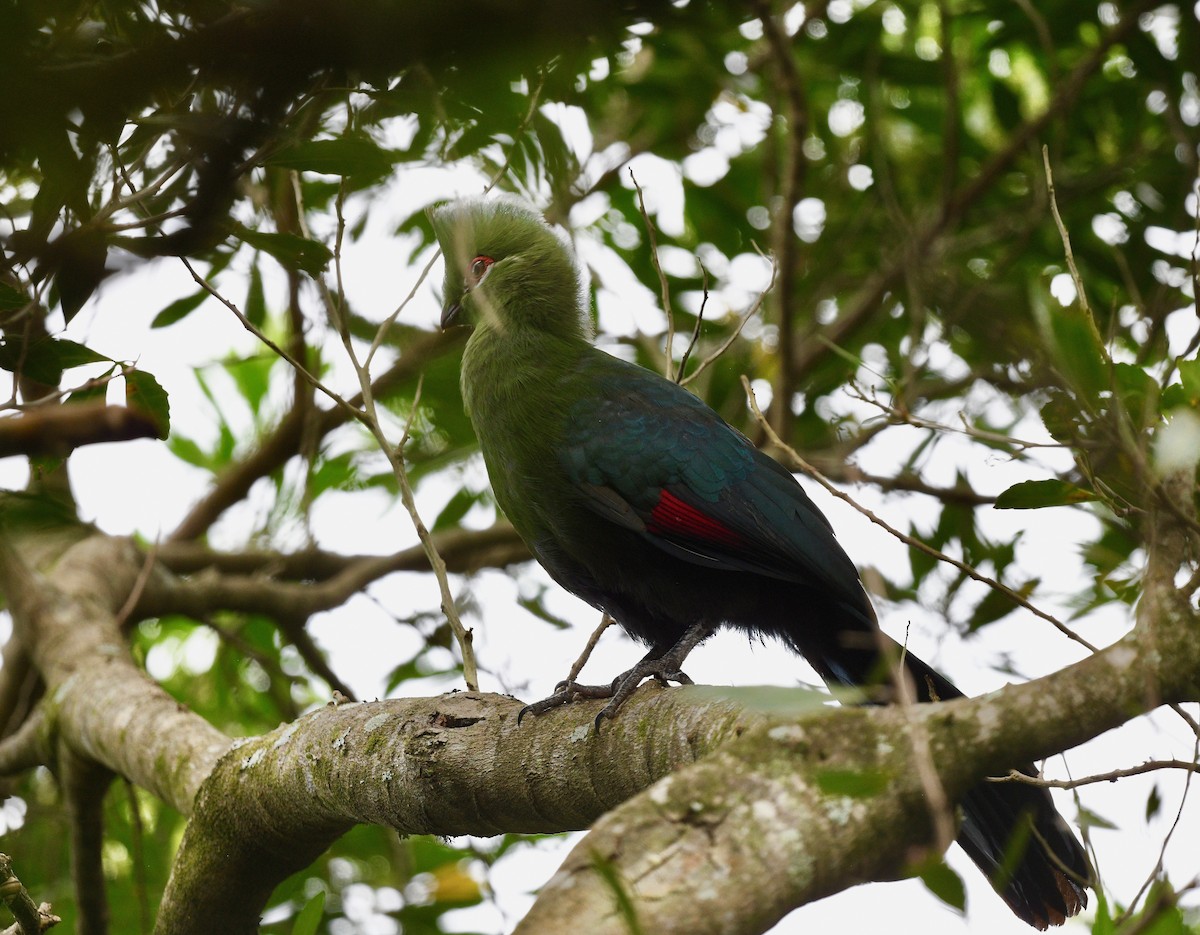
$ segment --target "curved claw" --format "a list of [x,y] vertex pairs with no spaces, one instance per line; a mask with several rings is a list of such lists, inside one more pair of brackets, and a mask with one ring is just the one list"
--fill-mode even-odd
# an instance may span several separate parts
[[524,706],[517,714],[518,727],[524,716],[528,713],[538,716],[554,708],[568,704],[578,698],[610,698],[613,693],[613,685],[604,686],[586,685],[566,680],[558,682],[550,696]]
[[665,652],[647,656],[630,669],[618,675],[609,686],[588,686],[566,680],[558,683],[553,694],[545,699],[525,706],[518,714],[518,725],[526,713],[538,715],[579,698],[610,698],[609,703],[602,708],[594,720],[597,732],[603,719],[613,719],[621,706],[645,679],[653,678],[665,685],[673,682],[686,685],[695,684],[680,668],[691,650],[714,632],[715,628],[708,624],[694,624]]

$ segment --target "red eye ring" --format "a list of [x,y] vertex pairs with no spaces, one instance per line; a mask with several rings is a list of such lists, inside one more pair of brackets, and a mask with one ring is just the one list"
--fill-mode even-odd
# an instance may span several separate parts
[[482,282],[495,261],[490,257],[481,255],[474,258],[471,263],[469,270],[469,279],[475,287]]

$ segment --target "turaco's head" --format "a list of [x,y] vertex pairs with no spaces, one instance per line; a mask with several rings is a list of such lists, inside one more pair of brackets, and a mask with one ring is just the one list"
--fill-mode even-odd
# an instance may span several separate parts
[[443,329],[462,322],[498,330],[531,327],[567,338],[588,337],[590,329],[580,291],[580,280],[572,252],[566,241],[554,232],[537,212],[514,199],[463,199],[440,205],[429,214],[445,261],[444,302],[441,323]]

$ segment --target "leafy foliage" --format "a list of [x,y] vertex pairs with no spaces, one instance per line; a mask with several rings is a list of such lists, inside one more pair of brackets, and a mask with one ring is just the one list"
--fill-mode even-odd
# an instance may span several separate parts
[[[541,10],[471,30],[417,4],[269,2],[242,9],[218,1],[8,5],[0,14],[0,323],[0,364],[24,404],[86,401],[123,376],[128,404],[150,415],[174,456],[223,482],[246,471],[236,502],[264,477],[268,502],[239,546],[294,552],[320,499],[396,488],[372,438],[301,378],[270,348],[197,371],[213,432],[196,413],[173,412],[160,375],[102,354],[71,328],[108,277],[153,258],[181,260],[314,378],[334,383],[344,375],[335,306],[360,357],[379,342],[371,377],[419,492],[454,487],[429,526],[443,533],[495,517],[488,491],[465,480],[479,459],[456,385],[459,340],[404,320],[378,331],[388,313],[346,301],[339,277],[345,246],[368,240],[372,206],[390,198],[406,206],[394,249],[415,269],[432,255],[427,203],[457,185],[474,191],[486,184],[530,198],[578,237],[603,341],[656,370],[690,352],[691,387],[748,436],[761,439],[737,378],[744,373],[773,401],[771,424],[835,480],[855,481],[889,438],[896,468],[869,481],[921,504],[910,532],[1036,602],[1060,586],[1017,570],[1018,541],[1000,541],[986,529],[986,510],[1066,508],[1094,516],[1095,535],[1080,546],[1093,578],[1072,600],[1078,614],[1137,600],[1141,519],[1155,495],[1155,443],[1168,421],[1200,416],[1196,318],[1200,30],[1191,7],[1147,4],[992,5],[846,2],[744,9],[734,4],[573,3],[572,16]],[[195,619],[175,615],[141,623],[131,637],[135,655],[178,698],[230,735],[260,733],[322,701],[333,686],[302,626],[236,608]],[[340,916],[353,886],[371,890],[378,910],[411,932],[442,932],[442,914],[488,897],[478,869],[526,839],[510,836],[494,852],[360,827],[277,891],[267,931],[310,932]],[[161,893],[183,819],[143,794],[110,794],[107,862],[114,926],[130,932]],[[879,592],[941,609],[973,632],[1009,616],[1019,604],[913,547],[907,574],[879,575]],[[36,771],[18,792],[31,806],[11,845],[27,856],[21,879],[71,919],[60,799],[47,773]],[[403,620],[422,646],[394,667],[386,690],[460,666],[432,607]],[[161,307],[151,326],[167,334],[230,312],[203,287]],[[920,874],[937,897],[961,910],[962,883],[940,862]],[[994,458],[1026,466],[1026,479],[1000,490],[976,466]],[[1190,922],[1164,897],[1163,914],[1141,931],[1183,932]],[[879,777],[830,776],[831,789],[868,796]],[[537,589],[521,604],[552,626],[563,621]],[[1051,210],[1044,145],[1077,279]],[[773,250],[778,286],[743,324],[742,316],[767,285]],[[204,536],[226,506],[217,506],[184,540]],[[665,289],[673,302],[670,324],[650,301]],[[1120,931],[1105,903],[1095,930]],[[346,379],[335,390],[350,399],[360,388]],[[731,341],[717,365],[698,364]]]

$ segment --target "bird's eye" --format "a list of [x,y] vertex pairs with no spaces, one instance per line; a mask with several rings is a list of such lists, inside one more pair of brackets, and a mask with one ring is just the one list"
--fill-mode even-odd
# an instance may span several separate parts
[[483,256],[477,256],[472,262],[469,269],[468,281],[471,287],[475,287],[483,282],[495,261],[491,257]]

